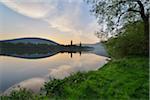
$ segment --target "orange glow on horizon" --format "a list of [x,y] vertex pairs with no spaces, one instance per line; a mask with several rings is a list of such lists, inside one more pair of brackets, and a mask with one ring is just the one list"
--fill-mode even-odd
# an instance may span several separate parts
[[0,36],[0,40],[17,39],[15,38],[19,38],[30,37],[34,37],[48,39],[57,43],[66,45],[71,43],[70,42],[72,39],[74,45],[75,44],[79,44],[80,42],[83,43],[89,43],[88,40],[88,39],[81,40],[80,37],[74,37],[70,38],[66,37],[68,38],[64,37],[62,38],[60,37],[50,36],[47,34],[40,34],[36,35],[30,34],[32,35],[28,34],[29,35],[23,34],[19,34],[21,35],[15,34],[1,34]]

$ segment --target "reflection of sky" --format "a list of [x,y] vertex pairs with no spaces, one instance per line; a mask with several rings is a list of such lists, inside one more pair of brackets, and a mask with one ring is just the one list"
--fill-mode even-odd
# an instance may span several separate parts
[[[62,79],[63,78],[68,76],[73,73],[80,71],[84,71],[95,70],[97,69],[105,63],[105,58],[103,57],[92,54],[83,54],[80,58],[80,55],[78,54],[74,54],[72,59],[68,54],[57,54],[57,55],[47,58],[34,60],[30,59],[22,59],[10,57],[1,57],[0,62],[2,62],[0,68],[2,70],[0,73],[1,79],[1,86],[0,90],[3,90],[8,88],[13,85],[21,82],[25,80],[29,80],[22,83],[20,83],[27,87],[28,85],[26,84],[37,83],[35,82],[29,82],[32,81],[37,81],[40,79],[37,79],[38,77],[46,79],[50,76],[53,77]],[[42,82],[43,82],[41,78],[40,80]]]
[[98,40],[94,35],[94,31],[98,30],[97,29],[97,26],[96,19],[90,14],[88,5],[82,0],[45,0],[41,1],[37,0],[31,0],[27,2],[26,0],[20,0],[22,1],[16,0],[12,0],[14,1],[8,0],[1,0],[0,3],[0,39],[9,39],[19,37],[41,37],[51,39],[57,42],[62,43],[70,43],[70,40],[74,40],[74,42],[79,43],[80,41],[88,43],[93,43],[98,41]]

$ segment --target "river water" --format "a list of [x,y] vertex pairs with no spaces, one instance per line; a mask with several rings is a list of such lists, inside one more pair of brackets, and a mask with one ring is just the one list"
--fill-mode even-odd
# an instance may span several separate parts
[[7,56],[0,56],[0,91],[4,93],[6,92],[6,93],[10,91],[15,88],[19,87],[23,87],[29,89],[30,89],[34,92],[38,92],[43,85],[45,81],[49,80],[51,78],[63,79],[63,78],[67,77],[71,74],[81,71],[82,72],[94,70],[96,70],[103,66],[107,61],[106,62],[107,57],[102,56],[90,53],[82,53],[84,54],[76,53],[72,54],[72,55],[68,53],[58,53],[58,54],[51,56],[43,58],[37,59],[28,59],[15,57]]

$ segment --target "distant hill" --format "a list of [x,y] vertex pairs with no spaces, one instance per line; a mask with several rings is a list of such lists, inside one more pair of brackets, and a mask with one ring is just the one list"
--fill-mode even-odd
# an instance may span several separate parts
[[44,44],[55,45],[59,45],[59,44],[53,41],[47,39],[37,38],[19,38],[17,39],[5,40],[1,40],[0,42],[4,42],[7,43],[5,42],[12,43],[24,43],[27,44],[25,43],[39,44]]

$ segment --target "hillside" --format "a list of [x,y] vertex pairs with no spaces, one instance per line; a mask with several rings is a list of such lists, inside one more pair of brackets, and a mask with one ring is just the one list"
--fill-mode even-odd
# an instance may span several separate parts
[[27,44],[25,43],[39,44],[46,44],[53,45],[57,45],[59,44],[55,42],[47,39],[37,38],[20,38],[16,39],[6,40],[1,40],[0,42],[14,43],[24,43]]

